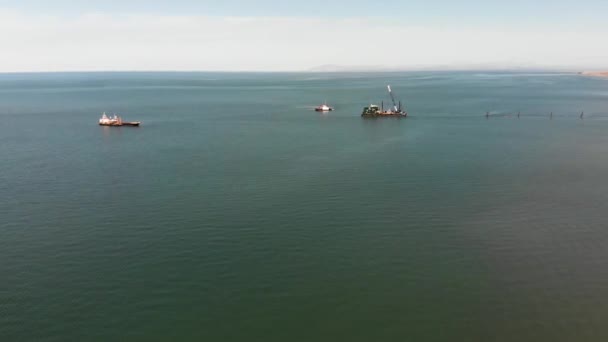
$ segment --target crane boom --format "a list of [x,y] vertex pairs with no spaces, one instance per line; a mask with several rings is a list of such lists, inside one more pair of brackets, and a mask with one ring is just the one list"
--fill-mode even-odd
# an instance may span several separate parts
[[394,96],[392,92],[391,87],[389,84],[387,87],[394,107],[394,111],[397,112],[398,110],[397,104],[396,104]]

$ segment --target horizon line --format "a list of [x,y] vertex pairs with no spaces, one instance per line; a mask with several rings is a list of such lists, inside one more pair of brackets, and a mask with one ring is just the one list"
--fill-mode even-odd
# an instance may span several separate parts
[[204,69],[184,70],[158,69],[159,70],[110,70],[67,70],[13,71],[0,71],[0,74],[45,74],[68,73],[253,73],[350,73],[384,73],[407,72],[477,72],[481,71],[492,72],[515,72],[520,71],[524,72],[529,71],[572,73],[597,72],[608,70],[608,68],[591,68],[587,69],[567,68],[519,67],[507,68],[509,67],[498,67],[494,68],[455,68],[451,69],[445,68],[401,69],[382,69],[378,70],[370,69],[360,69],[326,70],[328,71],[311,69],[309,70],[202,70]]

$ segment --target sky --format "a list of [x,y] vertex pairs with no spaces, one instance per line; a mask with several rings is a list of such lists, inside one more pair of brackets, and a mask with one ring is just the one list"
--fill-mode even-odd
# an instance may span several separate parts
[[0,0],[0,72],[61,71],[302,71],[312,70],[453,69],[490,69],[523,68],[583,70],[608,69],[608,22],[603,18],[608,11],[608,1],[590,0],[483,1],[479,0],[375,0],[305,0],[213,0],[162,0],[86,1]]

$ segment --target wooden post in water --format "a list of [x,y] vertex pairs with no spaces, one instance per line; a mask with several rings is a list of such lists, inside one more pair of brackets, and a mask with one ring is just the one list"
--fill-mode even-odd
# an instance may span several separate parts
[[489,117],[489,112],[487,111],[485,115],[486,119],[490,118]]
[[584,115],[584,110],[582,113],[581,111],[580,118],[581,119],[583,119]]
[[552,120],[553,116],[553,112],[551,112],[550,115],[550,120]]
[[522,112],[518,111],[517,117],[519,120],[520,117],[520,113]]

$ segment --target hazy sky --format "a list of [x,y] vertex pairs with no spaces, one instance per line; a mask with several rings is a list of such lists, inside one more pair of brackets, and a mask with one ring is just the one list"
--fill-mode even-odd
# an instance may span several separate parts
[[512,1],[470,0],[351,1],[225,0],[206,1],[182,0],[165,1],[155,0],[107,1],[30,0],[8,1],[0,0],[0,72],[31,71],[120,70],[304,70],[320,65],[361,66],[411,68],[480,68],[527,67],[588,69],[608,68],[608,22],[604,18],[608,10],[608,1],[590,0],[570,1],[560,0]]

